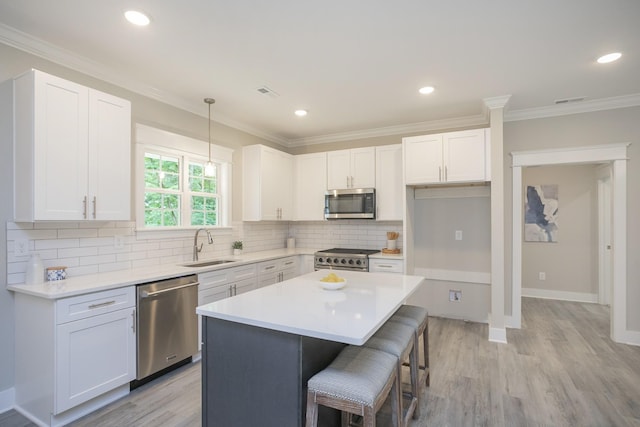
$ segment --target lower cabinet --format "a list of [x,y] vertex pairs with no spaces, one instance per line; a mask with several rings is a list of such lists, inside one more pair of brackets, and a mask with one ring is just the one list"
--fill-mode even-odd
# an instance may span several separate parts
[[370,258],[369,261],[369,272],[383,272],[388,273],[403,274],[404,270],[403,263],[404,263],[403,259],[392,259]]
[[289,257],[262,262],[257,264],[258,280],[258,288],[281,282],[295,277],[298,275],[297,266],[297,255]]
[[21,294],[15,294],[16,327],[15,350],[15,404],[18,409],[43,425],[63,425],[128,393],[129,383],[136,375],[136,315],[135,286],[120,288],[56,300],[52,300]]
[[[198,274],[199,287],[198,288],[198,304],[199,306],[237,295],[252,290],[256,288],[256,264],[249,264],[242,266],[222,269]],[[198,322],[199,350],[201,349],[202,337],[202,320],[200,315],[198,315]]]

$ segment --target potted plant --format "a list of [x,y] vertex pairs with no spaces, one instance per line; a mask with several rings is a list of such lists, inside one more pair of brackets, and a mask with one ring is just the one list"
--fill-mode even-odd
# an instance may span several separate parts
[[243,247],[243,242],[241,241],[235,241],[232,243],[233,253],[235,255],[239,255],[242,253]]

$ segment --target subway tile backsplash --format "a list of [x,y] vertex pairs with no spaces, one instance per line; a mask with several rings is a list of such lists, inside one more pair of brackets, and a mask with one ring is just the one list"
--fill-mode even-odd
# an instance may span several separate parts
[[[136,232],[134,222],[120,221],[116,222],[81,222],[7,223],[7,284],[23,284],[29,255],[16,255],[14,248],[16,240],[27,242],[30,253],[37,252],[42,259],[45,267],[66,266],[69,277],[164,264],[188,262],[192,259],[194,231],[158,237],[159,233]],[[386,246],[386,231],[402,232],[402,223],[398,221],[383,222],[362,220],[319,222],[237,222],[230,228],[213,231],[214,241],[212,245],[207,244],[206,237],[201,233],[198,242],[203,244],[203,249],[199,256],[202,259],[232,255],[231,243],[236,240],[243,240],[244,252],[253,252],[284,248],[288,237],[295,237],[297,247],[303,248],[326,249],[334,247],[345,247],[365,249],[380,249]],[[402,234],[397,244],[402,248]]]

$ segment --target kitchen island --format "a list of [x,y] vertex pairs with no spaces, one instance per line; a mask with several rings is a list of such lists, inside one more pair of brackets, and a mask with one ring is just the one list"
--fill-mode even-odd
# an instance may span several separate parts
[[[346,344],[362,345],[374,334],[422,283],[423,277],[376,273],[341,271],[337,273],[346,279],[346,286],[339,290],[326,290],[321,287],[320,279],[328,274],[328,270],[319,270],[296,278],[240,295],[198,307],[196,312],[203,316],[202,401],[203,426],[223,426],[228,427],[253,425],[283,427],[304,426],[307,380],[330,363]],[[320,425],[339,425],[339,414],[321,407]]]

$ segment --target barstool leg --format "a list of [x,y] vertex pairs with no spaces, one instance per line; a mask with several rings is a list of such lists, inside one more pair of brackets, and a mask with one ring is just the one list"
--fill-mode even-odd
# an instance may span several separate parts
[[318,417],[318,406],[315,400],[315,396],[313,392],[308,392],[307,396],[306,419],[306,427],[317,427]]

